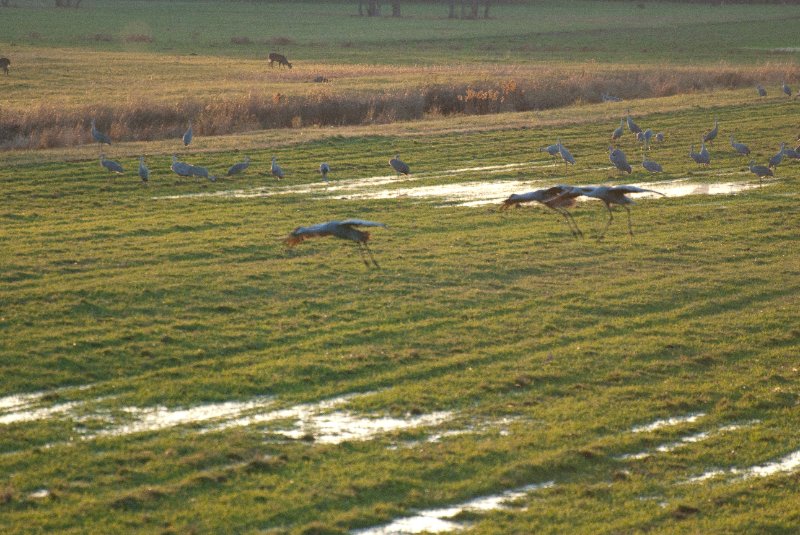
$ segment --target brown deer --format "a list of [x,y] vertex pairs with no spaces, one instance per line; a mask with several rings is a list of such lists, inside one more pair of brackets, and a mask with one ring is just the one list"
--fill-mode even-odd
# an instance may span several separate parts
[[0,69],[2,69],[5,75],[8,75],[9,67],[11,63],[9,59],[4,57],[0,58]]
[[284,65],[291,69],[292,65],[284,55],[275,52],[271,52],[269,55],[269,61],[270,67],[273,67],[275,62],[278,62],[279,67]]

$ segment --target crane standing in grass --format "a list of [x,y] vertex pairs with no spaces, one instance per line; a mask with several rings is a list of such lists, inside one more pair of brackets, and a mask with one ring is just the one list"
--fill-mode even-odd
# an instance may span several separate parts
[[715,118],[715,124],[713,129],[703,135],[702,142],[710,142],[713,146],[713,141],[717,136],[719,131],[717,118]]
[[759,178],[759,184],[762,185],[763,183],[763,178],[768,176],[773,177],[775,173],[769,167],[761,165],[755,165],[754,160],[750,160],[749,165],[749,170]]
[[612,132],[611,137],[612,141],[615,141],[621,138],[624,132],[624,119],[620,119],[620,125]]
[[328,163],[324,162],[320,164],[319,171],[321,174],[324,181],[328,182],[328,174],[330,171],[330,167]]
[[101,152],[100,158],[100,162],[101,166],[105,168],[110,172],[118,174],[122,174],[125,170],[123,168],[118,162],[106,159],[104,154]]
[[559,154],[561,158],[565,165],[565,173],[568,165],[575,165],[576,161],[572,154],[570,152],[561,142],[560,137],[558,140]]
[[508,210],[511,206],[518,207],[522,203],[526,203],[536,201],[562,215],[565,219],[571,232],[576,239],[583,236],[574,219],[567,209],[573,207],[579,194],[571,186],[565,185],[558,185],[550,188],[537,190],[531,192],[520,194],[513,194],[507,199],[503,203],[500,207],[501,211]]
[[784,156],[785,143],[781,143],[780,149],[778,153],[772,156],[769,161],[768,166],[770,168],[775,168],[783,162]]
[[360,231],[354,227],[360,226],[388,228],[385,224],[381,223],[357,219],[348,219],[340,221],[331,221],[311,226],[295,228],[285,240],[285,244],[289,247],[292,247],[307,239],[314,237],[334,236],[335,237],[352,241],[356,243],[362,258],[366,266],[370,268],[370,263],[366,260],[365,251],[376,268],[380,268],[366,243],[370,238],[370,233],[366,231]]
[[272,159],[271,170],[271,174],[278,179],[283,179],[285,175],[281,167],[277,164],[276,157],[273,156]]
[[615,149],[612,145],[609,145],[609,159],[614,166],[621,172],[625,173],[626,172],[630,174],[633,171],[627,160],[626,156],[623,151],[619,149]]
[[91,134],[94,140],[99,143],[99,145],[102,149],[102,145],[105,144],[111,145],[110,137],[96,128],[96,122],[95,118],[92,118],[91,123]]
[[396,154],[394,158],[390,159],[389,162],[390,166],[396,171],[398,178],[400,174],[406,175],[410,175],[410,167],[404,162],[399,158],[399,154]]
[[745,144],[734,141],[734,136],[732,133],[730,136],[730,143],[736,152],[742,155],[750,155],[750,149]]
[[250,159],[249,156],[245,156],[244,161],[235,164],[230,167],[227,172],[225,176],[232,176],[241,173],[246,170],[249,166]]
[[191,121],[189,121],[189,125],[187,130],[185,132],[182,137],[182,140],[184,144],[184,146],[188,146],[192,141],[193,137],[193,130]]
[[177,156],[173,154],[172,159],[171,170],[180,176],[188,177],[192,175],[192,165],[181,161],[178,161]]
[[138,173],[142,181],[146,186],[149,181],[150,175],[149,170],[145,164],[144,160],[144,156],[139,156],[139,166]]
[[631,117],[629,108],[627,111],[627,125],[629,129],[630,132],[634,134],[634,135],[639,133],[643,130],[635,123]]
[[598,187],[574,187],[572,194],[582,195],[592,198],[600,199],[605,205],[609,214],[609,218],[602,232],[598,235],[598,239],[602,238],[613,220],[613,214],[611,206],[614,204],[619,205],[626,209],[628,216],[628,227],[631,238],[633,235],[629,204],[634,204],[636,203],[625,195],[632,193],[640,193],[649,192],[664,196],[664,194],[656,191],[632,186],[617,186],[613,187],[605,186]]

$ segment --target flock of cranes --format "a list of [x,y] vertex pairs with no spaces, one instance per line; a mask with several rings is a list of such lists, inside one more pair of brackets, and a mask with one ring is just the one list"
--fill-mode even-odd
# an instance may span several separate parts
[[[509,196],[500,206],[501,211],[527,203],[538,202],[564,217],[571,233],[577,239],[584,236],[569,210],[580,196],[598,199],[603,202],[608,213],[606,224],[598,234],[598,240],[604,236],[613,220],[613,204],[626,209],[629,235],[633,236],[630,205],[635,203],[628,195],[634,193],[652,193],[664,196],[660,192],[635,186],[573,186],[561,184],[552,187]],[[331,236],[352,241],[356,244],[366,266],[380,267],[367,244],[371,234],[355,227],[388,227],[382,223],[358,219],[346,219],[295,228],[283,242],[290,248],[309,238]],[[626,127],[642,146],[642,168],[651,173],[663,172],[662,166],[646,157],[653,141],[660,143],[665,139],[663,132],[654,133],[650,128],[643,129],[634,121],[628,109],[627,115],[612,132],[609,148],[609,160],[620,173],[632,173],[632,167],[622,149],[613,145],[623,138]],[[786,157],[800,159],[800,147],[789,149],[781,142],[780,151],[770,158],[767,165],[758,165],[751,159],[747,168],[761,180],[774,175],[774,170]],[[712,158],[705,143],[713,144],[719,133],[719,120],[715,117],[713,128],[701,136],[699,153],[691,144],[689,155],[698,165],[709,166]],[[180,161],[173,153],[170,169],[181,177],[200,177],[213,181],[217,179],[207,168]],[[106,158],[101,148],[105,144],[111,145],[111,137],[97,129],[95,119],[91,120],[91,134],[101,149],[100,164],[110,172],[120,174],[125,172],[119,163]],[[540,149],[563,161],[566,173],[568,166],[576,164],[576,159],[558,138],[556,143]],[[389,164],[398,176],[411,174],[410,166],[397,155],[389,160]],[[226,177],[244,173],[251,163],[247,155],[243,161],[233,165],[227,170]],[[749,156],[751,151],[748,146],[735,140],[735,135],[730,133],[730,145],[737,154]],[[147,184],[151,173],[140,155],[138,173],[143,183]],[[273,178],[282,179],[286,175],[273,156],[270,171]],[[191,122],[181,138],[184,146],[189,146],[194,138]],[[318,167],[323,180],[327,182],[331,167],[326,161]],[[610,95],[603,95],[603,101],[616,102],[620,100]],[[784,82],[782,91],[791,97],[791,89]],[[766,96],[766,91],[760,84],[757,89],[759,96]]]

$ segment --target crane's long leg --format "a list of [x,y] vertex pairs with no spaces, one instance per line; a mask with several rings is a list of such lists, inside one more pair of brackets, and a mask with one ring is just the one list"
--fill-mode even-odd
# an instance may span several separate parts
[[611,208],[609,204],[605,204],[609,214],[609,218],[602,232],[599,234],[598,239],[602,239],[604,236],[610,225],[613,220],[613,213]]
[[575,235],[576,239],[579,235],[581,239],[582,238],[584,237],[582,232],[577,225],[577,224],[574,219],[574,218],[566,209],[562,209],[564,216],[569,220],[567,221],[571,221],[573,226],[574,226],[575,231]]
[[373,255],[366,242],[360,242],[363,246],[363,247],[367,252],[375,267],[381,270],[380,266],[375,259]]
[[628,222],[629,234],[632,238],[633,236],[632,226],[631,219],[631,212],[629,207],[625,206],[623,207],[627,210]]
[[563,216],[565,220],[572,235],[577,239],[580,232],[576,225],[573,229],[573,222],[570,221],[570,217],[568,213],[565,209],[561,208],[553,207],[549,207],[558,213]]
[[361,246],[361,242],[356,242],[358,250],[362,260],[367,268],[371,267],[366,257],[363,249]]

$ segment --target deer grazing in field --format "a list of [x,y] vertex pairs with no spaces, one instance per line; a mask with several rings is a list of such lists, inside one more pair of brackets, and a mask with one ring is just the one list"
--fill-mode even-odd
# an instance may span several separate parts
[[9,59],[4,57],[0,58],[0,69],[2,69],[5,75],[8,75],[9,67],[11,63]]
[[290,70],[292,67],[292,65],[284,55],[274,52],[270,52],[268,58],[269,56],[269,61],[270,67],[273,67],[275,62],[277,62],[279,66],[287,66]]

